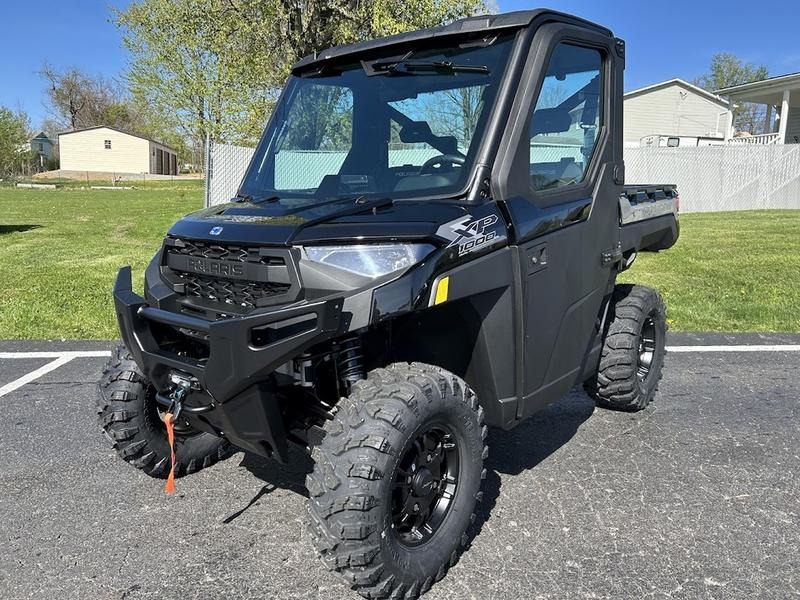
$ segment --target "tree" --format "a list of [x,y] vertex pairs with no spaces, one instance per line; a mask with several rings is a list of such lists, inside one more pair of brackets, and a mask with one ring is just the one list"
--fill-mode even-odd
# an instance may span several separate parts
[[58,138],[58,134],[66,130],[56,118],[48,117],[43,119],[40,125],[39,129],[45,133],[51,140],[55,140]]
[[105,125],[123,128],[129,123],[129,116],[124,98],[124,91],[118,84],[101,76],[92,76],[74,67],[60,71],[45,62],[39,73],[47,82],[47,96],[48,108],[53,118],[61,129],[75,129],[100,125]]
[[29,157],[30,149],[27,145],[29,138],[28,126],[29,122],[27,115],[20,110],[15,112],[5,107],[0,107],[0,179],[20,173],[23,164]]
[[[746,63],[731,53],[719,53],[712,57],[709,72],[695,79],[694,83],[700,87],[712,92],[729,87],[766,79],[769,75],[768,68],[763,65],[758,66],[752,63]],[[755,132],[763,124],[765,116],[763,106],[751,103],[741,103],[733,108],[735,129],[742,131]]]
[[132,64],[127,76],[133,95],[162,113],[176,115],[184,135],[201,145],[208,133],[216,142],[252,143],[260,134],[267,116],[292,64],[304,55],[335,45],[416,28],[436,25],[486,9],[483,0],[411,0],[401,3],[389,0],[136,0],[126,8],[114,12],[115,20],[124,32],[124,43],[132,55]]
[[100,75],[91,75],[74,67],[60,71],[45,63],[39,73],[47,82],[47,95],[48,109],[52,116],[44,121],[43,128],[54,135],[62,131],[98,126],[109,126],[136,134],[154,137],[153,133],[169,134],[175,132],[162,124],[150,107],[132,98],[125,88],[115,81]]
[[232,3],[225,0],[144,0],[130,4],[125,10],[115,12],[117,23],[124,28],[124,43],[133,55],[133,63],[126,77],[135,100],[162,113],[176,116],[183,135],[196,145],[202,145],[208,132],[216,140],[236,142],[250,129],[249,116],[260,108],[266,110],[269,97],[269,75],[275,67],[268,62],[273,50],[268,44],[265,5],[255,0],[238,0]]
[[99,126],[108,126],[137,135],[155,139],[176,148],[183,157],[189,156],[190,152],[178,128],[179,122],[170,113],[157,111],[143,99],[132,96],[124,87],[114,80],[98,75],[91,75],[74,67],[59,71],[45,62],[39,73],[47,82],[47,104],[51,116],[43,121],[42,128],[53,139],[62,131]]

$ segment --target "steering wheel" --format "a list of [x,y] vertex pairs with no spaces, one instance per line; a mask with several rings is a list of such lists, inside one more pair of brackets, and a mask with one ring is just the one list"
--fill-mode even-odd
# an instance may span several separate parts
[[453,165],[463,166],[465,162],[465,157],[457,154],[444,154],[432,157],[424,162],[419,171],[420,174],[432,174],[446,170],[448,171],[453,169]]

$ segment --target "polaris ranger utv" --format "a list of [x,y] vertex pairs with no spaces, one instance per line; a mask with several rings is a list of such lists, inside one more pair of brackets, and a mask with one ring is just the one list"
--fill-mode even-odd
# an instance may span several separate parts
[[416,598],[443,576],[466,543],[485,474],[487,424],[508,430],[579,384],[602,406],[631,411],[643,409],[653,399],[662,370],[666,324],[664,303],[656,290],[614,282],[640,252],[667,249],[678,239],[677,194],[672,186],[624,186],[622,127],[624,43],[603,27],[557,12],[537,10],[459,20],[446,26],[326,50],[297,62],[234,199],[185,217],[173,226],[146,272],[144,298],[132,291],[130,267],[121,269],[113,292],[123,345],[108,366],[99,387],[100,423],[124,459],[154,477],[192,473],[226,456],[231,445],[286,462],[290,442],[309,449],[315,466],[307,478],[312,541],[323,561],[366,597]]

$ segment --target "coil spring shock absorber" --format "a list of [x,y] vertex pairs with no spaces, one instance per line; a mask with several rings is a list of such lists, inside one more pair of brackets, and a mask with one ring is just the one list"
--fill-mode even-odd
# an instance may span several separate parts
[[337,368],[340,379],[349,393],[352,386],[355,382],[366,378],[364,363],[363,347],[360,338],[354,337],[342,341],[339,345],[339,350],[337,358]]

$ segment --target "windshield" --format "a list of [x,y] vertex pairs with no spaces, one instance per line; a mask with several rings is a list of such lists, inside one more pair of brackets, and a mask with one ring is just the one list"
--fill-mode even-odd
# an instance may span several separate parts
[[254,198],[305,199],[312,203],[364,196],[396,198],[454,194],[464,188],[505,65],[511,44],[511,34],[486,40],[473,40],[461,44],[327,68],[304,75],[291,77],[239,191]]

